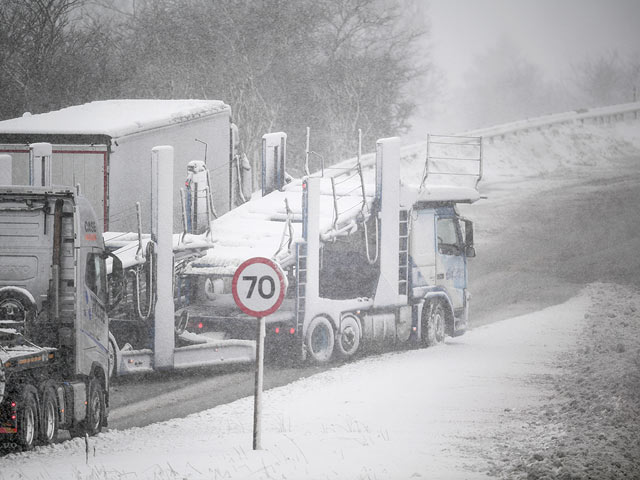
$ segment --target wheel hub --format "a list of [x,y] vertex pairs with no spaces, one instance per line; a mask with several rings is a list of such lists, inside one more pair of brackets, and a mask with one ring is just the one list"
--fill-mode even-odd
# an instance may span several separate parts
[[350,350],[355,345],[356,337],[356,333],[353,328],[349,327],[342,332],[341,338],[341,343],[345,350]]
[[100,399],[98,393],[94,392],[91,403],[91,413],[90,411],[92,425],[92,431],[96,431],[99,427],[101,419],[100,417],[101,413],[100,404]]
[[8,299],[0,304],[0,317],[1,317],[7,320],[16,321],[25,321],[25,309],[23,305],[18,301],[12,299]]
[[328,337],[328,333],[325,328],[317,328],[313,333],[312,339],[311,346],[314,352],[319,352],[327,348],[329,344]]
[[30,444],[33,442],[35,433],[35,417],[34,412],[32,408],[28,408],[26,412],[24,417],[25,423],[24,427],[25,429],[25,443]]
[[46,438],[52,440],[55,430],[55,416],[56,414],[53,403],[49,403],[46,408],[47,408],[46,415]]

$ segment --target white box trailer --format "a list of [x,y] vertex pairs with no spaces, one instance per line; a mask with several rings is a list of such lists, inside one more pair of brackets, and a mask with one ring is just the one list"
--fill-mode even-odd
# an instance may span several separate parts
[[[173,145],[175,153],[174,176],[174,229],[181,230],[180,189],[184,184],[188,163],[193,160],[204,160],[211,173],[214,207],[220,213],[228,212],[232,203],[232,166],[233,130],[230,107],[221,101],[209,100],[159,100],[137,99],[97,101],[42,114],[25,116],[0,122],[0,156],[11,155],[11,184],[28,184],[29,143],[46,142],[53,144],[52,183],[58,185],[81,185],[82,191],[89,199],[105,231],[134,231],[136,227],[135,201],[141,201],[143,212],[149,212],[151,201],[149,152],[155,145]],[[150,225],[142,225],[146,231]]]

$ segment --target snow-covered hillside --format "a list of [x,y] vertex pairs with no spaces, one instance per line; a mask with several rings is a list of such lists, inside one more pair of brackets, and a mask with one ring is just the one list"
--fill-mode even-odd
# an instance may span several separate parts
[[[511,179],[518,180],[526,177],[542,175],[565,168],[574,169],[583,169],[601,166],[611,159],[637,155],[640,150],[640,121],[630,121],[621,123],[602,125],[586,124],[558,125],[545,129],[510,135],[504,138],[495,137],[484,141],[483,149],[484,161],[484,183]],[[417,177],[421,176],[427,147],[426,142],[404,147],[402,176],[408,184]]]
[[[616,444],[608,444],[616,429],[604,429],[607,438],[599,439],[600,432],[590,432],[589,416],[596,417],[608,408],[637,423],[639,413],[631,400],[640,390],[637,375],[624,373],[638,369],[640,292],[601,284],[588,287],[576,298],[555,307],[481,327],[435,348],[388,353],[354,362],[264,393],[263,451],[251,451],[253,399],[247,398],[181,419],[123,431],[111,431],[89,439],[89,454],[86,462],[84,439],[76,439],[25,453],[10,454],[0,459],[0,478],[94,478],[325,479],[468,478],[504,477],[509,478],[581,478],[594,471],[597,477],[640,473],[637,424],[627,428],[626,441],[615,438]],[[640,126],[638,122],[599,126],[566,125],[515,136],[485,144],[485,179],[480,188],[493,202],[516,201],[527,176],[561,179],[563,171],[604,168],[610,160],[626,156],[640,157]],[[406,146],[403,175],[410,177],[421,174],[425,145]],[[597,463],[588,466],[589,446],[606,447],[608,457],[596,456]],[[581,380],[577,376],[585,355],[597,371]],[[617,385],[614,394],[597,394],[608,379]],[[482,214],[483,229],[491,230],[491,215]],[[576,390],[557,390],[562,377]],[[557,413],[565,423],[544,423]],[[611,358],[630,369],[611,369]],[[564,446],[561,454],[549,447],[561,441]],[[594,335],[604,324],[607,335]],[[582,398],[591,391],[594,398]]]

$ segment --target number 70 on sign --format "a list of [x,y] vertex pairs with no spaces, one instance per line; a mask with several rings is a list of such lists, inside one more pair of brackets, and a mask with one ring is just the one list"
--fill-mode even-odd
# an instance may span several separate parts
[[276,311],[282,303],[286,290],[286,280],[280,267],[272,261],[263,257],[254,257],[242,263],[237,269],[232,281],[232,291],[235,302],[244,313],[256,317],[266,316]]

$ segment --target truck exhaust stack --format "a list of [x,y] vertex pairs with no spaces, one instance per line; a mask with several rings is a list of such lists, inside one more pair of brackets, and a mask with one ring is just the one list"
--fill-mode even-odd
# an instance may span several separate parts
[[286,152],[286,141],[287,137],[286,133],[280,132],[265,134],[262,138],[262,195],[264,196],[275,190],[281,190],[285,184]]
[[34,143],[29,145],[29,185],[34,186],[51,186],[52,182],[52,171],[51,167],[52,147],[50,143]]
[[12,157],[7,154],[0,154],[0,185],[12,185]]

